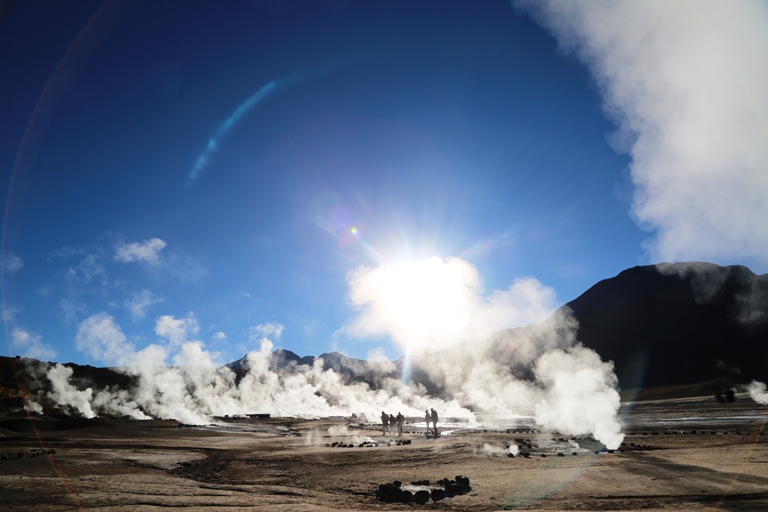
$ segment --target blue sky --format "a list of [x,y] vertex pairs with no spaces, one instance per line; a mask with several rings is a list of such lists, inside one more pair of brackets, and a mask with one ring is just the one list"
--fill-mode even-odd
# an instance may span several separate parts
[[[11,70],[0,83],[0,164],[4,199],[3,288],[5,355],[26,354],[49,360],[101,365],[111,360],[91,349],[85,327],[107,326],[137,349],[172,339],[168,325],[199,342],[222,363],[236,359],[255,348],[254,337],[268,334],[276,345],[306,356],[336,350],[357,358],[401,356],[394,329],[361,329],[375,301],[354,302],[361,272],[438,258],[438,262],[461,261],[476,271],[472,299],[486,304],[519,280],[530,277],[549,311],[626,268],[663,261],[699,259],[723,264],[740,263],[765,273],[768,235],[763,225],[766,187],[765,74],[765,3],[741,2],[724,16],[709,2],[692,14],[685,5],[621,3],[621,8],[550,2],[535,7],[501,1],[283,2],[30,2],[9,2],[0,16],[0,69]],[[509,314],[500,329],[540,317]],[[641,42],[621,44],[623,34],[643,34]],[[635,25],[617,31],[612,16]],[[713,43],[698,57],[699,38]]]

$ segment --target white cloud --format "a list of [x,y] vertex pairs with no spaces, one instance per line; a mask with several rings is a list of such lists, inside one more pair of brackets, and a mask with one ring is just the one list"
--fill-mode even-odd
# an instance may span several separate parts
[[155,266],[160,265],[160,252],[167,246],[166,242],[158,238],[151,239],[127,244],[118,244],[115,248],[115,261],[126,263],[133,262],[143,262]]
[[564,47],[575,52],[590,68],[603,92],[606,112],[619,124],[617,140],[622,139],[632,158],[631,173],[636,189],[632,213],[639,225],[655,232],[647,247],[656,260],[679,260],[768,259],[768,200],[768,3],[756,1],[602,1],[555,0],[543,2],[517,1],[552,31]]
[[81,302],[72,297],[60,299],[58,306],[65,321],[69,324],[76,322],[87,310],[87,306]]
[[144,289],[140,292],[136,292],[132,293],[131,298],[124,303],[131,313],[133,319],[136,320],[143,318],[146,314],[146,310],[153,305],[164,302],[164,299],[154,294],[149,290]]
[[1,269],[3,273],[8,274],[12,274],[18,271],[23,268],[24,264],[21,258],[15,254],[11,252],[5,252],[3,255]]
[[99,258],[98,254],[90,254],[81,260],[77,266],[69,268],[65,274],[65,278],[70,282],[75,282],[79,281],[87,284],[94,280],[98,279],[102,286],[106,286],[109,281],[106,269],[99,262]]
[[197,320],[191,312],[186,318],[178,319],[170,315],[165,315],[158,318],[156,322],[155,333],[159,336],[167,339],[172,347],[177,347],[183,345],[192,336],[196,336],[199,332],[199,325]]
[[276,323],[264,323],[249,328],[249,339],[252,341],[259,341],[264,338],[266,338],[275,341],[281,338],[284,327],[282,324]]
[[162,270],[168,273],[183,282],[194,282],[206,277],[209,273],[209,269],[203,262],[198,259],[185,254],[177,253],[172,253],[166,257],[162,266]]
[[19,309],[6,306],[3,309],[3,319],[6,324],[9,324],[13,322],[18,314]]
[[21,355],[42,360],[50,360],[56,356],[56,351],[49,345],[42,342],[41,336],[20,328],[16,328],[11,331],[11,343],[14,348],[22,352]]
[[95,359],[104,363],[112,365],[124,365],[129,363],[134,352],[134,346],[128,342],[126,337],[120,328],[115,322],[112,316],[105,313],[100,313],[88,317],[80,323],[76,337],[76,349],[85,352]]

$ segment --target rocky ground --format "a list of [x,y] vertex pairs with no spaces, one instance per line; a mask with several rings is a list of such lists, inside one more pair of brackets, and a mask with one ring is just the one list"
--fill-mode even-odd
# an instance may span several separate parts
[[[595,441],[511,426],[482,429],[457,429],[436,439],[427,439],[422,429],[408,424],[403,439],[382,436],[376,425],[358,425],[342,418],[321,420],[273,419],[229,420],[224,428],[189,427],[170,421],[75,420],[44,415],[30,420],[25,413],[10,411],[0,414],[0,509],[13,511],[112,510],[151,511],[167,510],[210,511],[257,510],[282,511],[395,510],[440,510],[473,511],[500,510],[768,510],[768,436],[763,433],[767,409],[744,398],[733,404],[717,404],[711,399],[648,402],[626,409],[625,444],[618,450],[607,452]],[[390,503],[381,486],[394,487],[402,490],[431,492],[426,503]],[[449,494],[444,489],[461,475],[470,481]],[[509,457],[510,445],[517,455]]]

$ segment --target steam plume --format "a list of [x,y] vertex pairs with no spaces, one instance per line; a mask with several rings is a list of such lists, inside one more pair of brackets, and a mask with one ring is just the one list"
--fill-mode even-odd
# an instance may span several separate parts
[[656,233],[647,246],[656,261],[746,259],[765,263],[768,244],[768,172],[768,22],[768,3],[757,1],[700,1],[650,0],[644,1],[518,0],[513,3],[529,12],[532,17],[551,30],[564,48],[577,54],[593,73],[603,93],[605,111],[619,126],[613,142],[632,156],[631,174],[636,190],[631,212],[640,226]]
[[[612,366],[575,341],[575,320],[563,310],[531,327],[490,334],[501,329],[535,321],[553,310],[554,292],[534,279],[519,279],[509,289],[484,296],[477,270],[464,260],[435,258],[419,262],[358,269],[349,276],[350,295],[361,313],[347,328],[353,335],[387,334],[406,348],[415,365],[427,371],[437,393],[432,395],[420,384],[386,376],[378,377],[376,390],[361,382],[347,382],[333,370],[324,370],[322,359],[289,373],[271,370],[273,342],[266,337],[279,338],[284,328],[278,324],[265,324],[251,328],[251,343],[258,346],[245,357],[246,374],[238,376],[194,337],[201,331],[193,314],[183,318],[160,316],[156,323],[157,341],[138,351],[111,316],[103,313],[87,318],[78,326],[77,347],[133,378],[132,390],[77,388],[70,382],[73,370],[58,364],[46,369],[52,388],[50,398],[88,418],[105,412],[142,420],[151,417],[176,420],[189,424],[211,424],[213,417],[264,412],[279,416],[312,417],[358,414],[376,418],[380,410],[401,412],[406,416],[420,417],[424,410],[435,407],[443,418],[461,418],[475,423],[474,409],[502,416],[528,416],[544,427],[568,434],[591,434],[609,447],[617,447],[623,438],[616,417],[619,401]],[[416,295],[407,312],[399,311],[395,303],[410,295]],[[465,311],[460,323],[451,323],[459,312]]]
[[[533,278],[519,279],[505,291],[497,291],[484,297],[477,270],[465,260],[434,258],[417,262],[386,263],[374,269],[361,267],[348,275],[351,304],[361,312],[347,327],[347,333],[360,336],[388,335],[401,345],[414,367],[427,373],[443,394],[481,411],[504,416],[532,416],[539,425],[573,435],[589,433],[609,447],[617,447],[623,439],[616,416],[620,401],[612,364],[603,362],[595,352],[580,345],[575,339],[576,321],[565,311],[554,314],[554,292]],[[526,329],[498,332],[504,329],[526,325],[536,321],[540,323]]]
[[333,416],[361,413],[374,417],[379,410],[401,411],[406,415],[416,416],[429,407],[439,407],[446,416],[474,420],[474,415],[455,401],[446,401],[427,396],[419,386],[408,386],[394,378],[382,378],[380,389],[371,389],[366,383],[345,383],[340,375],[331,370],[324,370],[322,360],[317,360],[314,365],[301,367],[292,373],[277,373],[270,368],[273,343],[263,335],[279,336],[283,329],[280,324],[266,324],[252,328],[256,348],[247,355],[247,372],[239,380],[234,371],[218,362],[215,354],[206,350],[204,343],[194,338],[200,330],[194,315],[179,319],[168,315],[158,318],[156,326],[158,342],[137,351],[111,316],[101,313],[85,319],[80,325],[77,337],[77,347],[135,379],[135,385],[129,390],[100,389],[79,389],[71,383],[72,370],[62,365],[51,365],[44,369],[52,389],[49,398],[87,418],[104,413],[139,419],[158,418],[176,420],[186,424],[209,424],[215,416],[242,415],[258,412],[291,417],[310,417]]
[[758,381],[752,381],[747,388],[751,398],[756,402],[764,405],[768,405],[768,393],[767,389],[766,384]]

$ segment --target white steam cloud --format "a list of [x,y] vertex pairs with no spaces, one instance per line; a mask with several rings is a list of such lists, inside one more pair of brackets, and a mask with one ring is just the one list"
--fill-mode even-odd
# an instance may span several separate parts
[[751,398],[756,402],[764,405],[768,405],[768,392],[766,384],[758,381],[752,381],[747,388],[747,390]]
[[[348,333],[359,336],[389,336],[402,346],[413,366],[428,373],[430,381],[442,388],[443,395],[454,397],[461,403],[498,416],[531,416],[540,426],[573,435],[589,434],[610,447],[617,447],[623,439],[616,415],[620,402],[612,364],[603,362],[595,352],[577,343],[575,339],[576,322],[569,314],[554,314],[555,292],[532,278],[519,279],[506,290],[484,296],[478,272],[470,263],[457,258],[432,258],[418,262],[386,263],[374,269],[363,267],[349,273],[350,302],[361,314],[346,327]],[[537,323],[526,329],[493,334],[506,329]]]
[[677,0],[611,1],[554,0],[544,1],[517,0],[513,3],[529,12],[532,17],[551,30],[565,49],[575,52],[589,67],[603,92],[605,111],[619,125],[615,143],[632,156],[631,175],[636,188],[632,213],[640,225],[656,232],[647,246],[655,260],[718,260],[748,257],[765,263],[768,240],[768,137],[768,3],[760,1]]
[[[619,400],[612,365],[575,341],[575,322],[569,314],[552,314],[555,293],[534,279],[520,279],[507,290],[484,296],[476,269],[463,260],[434,258],[419,262],[383,265],[375,269],[360,268],[349,275],[350,296],[361,314],[348,326],[349,333],[388,335],[405,348],[411,362],[428,373],[430,384],[439,388],[431,395],[423,385],[388,375],[375,376],[376,389],[363,382],[349,382],[332,370],[325,370],[319,358],[312,366],[301,365],[291,372],[273,371],[272,340],[283,333],[281,324],[263,324],[249,329],[250,341],[259,347],[246,355],[240,375],[225,365],[196,338],[201,330],[195,317],[160,316],[156,322],[157,341],[138,351],[112,317],[102,312],[82,321],[77,332],[77,348],[132,378],[130,389],[78,389],[71,381],[72,369],[58,364],[48,367],[47,375],[53,387],[49,397],[89,418],[106,412],[138,419],[154,418],[173,419],[189,424],[208,424],[217,416],[269,413],[277,416],[308,417],[351,415],[376,418],[380,411],[397,411],[411,417],[421,417],[424,410],[435,407],[443,418],[459,418],[475,423],[474,409],[502,417],[528,417],[543,427],[567,434],[590,434],[610,448],[618,446],[623,438],[616,416]],[[497,331],[537,320],[550,314],[547,320],[521,330]],[[398,310],[400,300],[410,301],[406,310]],[[328,432],[333,436],[346,437],[345,432]]]
[[420,415],[425,408],[437,407],[448,417],[474,420],[474,415],[455,401],[446,401],[430,397],[419,386],[406,386],[397,378],[383,378],[377,390],[364,383],[346,383],[340,375],[331,370],[324,370],[320,359],[311,367],[298,367],[295,372],[276,372],[271,369],[273,343],[264,334],[279,335],[284,328],[279,324],[264,324],[251,329],[251,337],[259,346],[245,357],[247,373],[239,378],[233,370],[221,364],[216,354],[208,351],[202,341],[195,339],[200,329],[193,315],[182,318],[163,316],[156,321],[157,342],[137,351],[112,316],[102,313],[87,318],[79,325],[76,348],[134,378],[132,389],[80,389],[71,382],[72,368],[57,364],[49,366],[46,372],[52,388],[49,398],[87,418],[104,413],[139,419],[157,418],[172,419],[188,424],[209,424],[217,416],[231,416],[260,413],[289,417],[314,417],[347,415],[354,413],[374,417],[379,410],[401,411],[407,415]]
[[10,343],[13,348],[20,351],[24,356],[39,359],[53,359],[56,355],[56,351],[49,345],[42,342],[41,336],[24,329],[16,327],[10,333]]

